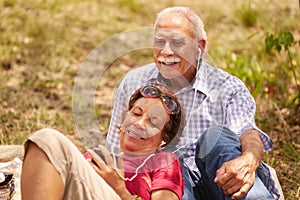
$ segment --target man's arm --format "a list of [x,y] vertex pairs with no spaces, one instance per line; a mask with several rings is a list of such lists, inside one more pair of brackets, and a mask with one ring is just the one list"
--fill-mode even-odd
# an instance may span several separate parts
[[240,139],[242,152],[241,156],[234,159],[225,163],[217,170],[216,175],[215,181],[223,190],[226,195],[232,195],[232,199],[240,199],[246,194],[253,184],[255,179],[255,172],[259,165],[260,164],[263,152],[263,145],[260,136],[259,132],[255,130],[248,130],[241,135]]
[[248,155],[253,162],[257,169],[261,161],[263,153],[263,144],[260,137],[260,133],[256,130],[249,130],[242,134],[240,138],[242,150],[242,155]]

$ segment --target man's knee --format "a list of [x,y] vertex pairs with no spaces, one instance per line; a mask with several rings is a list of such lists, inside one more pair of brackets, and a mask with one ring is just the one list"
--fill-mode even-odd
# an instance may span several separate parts
[[197,148],[196,152],[198,158],[203,158],[213,151],[217,145],[218,146],[222,147],[223,145],[227,150],[228,146],[227,145],[228,143],[232,145],[232,144],[236,145],[234,147],[241,145],[238,137],[236,134],[226,127],[222,125],[214,125],[205,130],[201,135],[201,136],[197,143]]

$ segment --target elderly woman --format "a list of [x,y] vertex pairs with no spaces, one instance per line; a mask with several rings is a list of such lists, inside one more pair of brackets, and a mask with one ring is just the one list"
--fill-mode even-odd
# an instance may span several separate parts
[[91,152],[92,160],[88,161],[66,137],[57,131],[50,129],[44,129],[35,133],[30,137],[25,146],[25,155],[22,172],[21,185],[22,199],[41,199],[45,200],[50,199],[120,199],[125,200],[141,199],[181,199],[183,194],[183,179],[179,161],[175,154],[165,151],[165,147],[175,145],[181,134],[184,125],[183,120],[181,107],[176,97],[168,93],[166,89],[161,86],[149,85],[137,90],[131,97],[129,101],[128,111],[125,113],[123,121],[119,128],[120,138],[120,149],[124,155],[117,160],[122,161],[117,169],[114,165],[114,160],[106,150],[102,146],[100,149],[104,155],[105,164]]

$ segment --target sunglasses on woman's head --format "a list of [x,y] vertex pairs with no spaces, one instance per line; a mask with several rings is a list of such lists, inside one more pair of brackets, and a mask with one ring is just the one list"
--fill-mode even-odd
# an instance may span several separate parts
[[169,95],[165,94],[158,88],[152,85],[150,85],[143,87],[140,91],[140,92],[144,97],[149,98],[161,98],[163,104],[168,114],[178,114],[180,110],[180,106],[175,99],[175,98]]

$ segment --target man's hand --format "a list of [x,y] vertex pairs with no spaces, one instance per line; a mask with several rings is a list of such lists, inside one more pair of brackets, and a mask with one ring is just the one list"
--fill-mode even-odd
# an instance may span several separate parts
[[226,162],[217,170],[216,174],[215,183],[221,187],[226,195],[232,195],[232,199],[239,199],[243,197],[249,190],[253,184],[255,179],[255,172],[259,165],[260,164],[263,151],[263,145],[260,139],[259,133],[255,130],[249,130],[242,134],[240,138],[242,150],[242,155],[230,161]]
[[232,195],[232,199],[240,199],[246,194],[253,184],[255,179],[255,172],[257,167],[253,164],[253,160],[252,162],[247,156],[240,156],[240,157],[225,163],[217,170],[216,174],[215,183],[219,185],[223,190],[226,195]]

